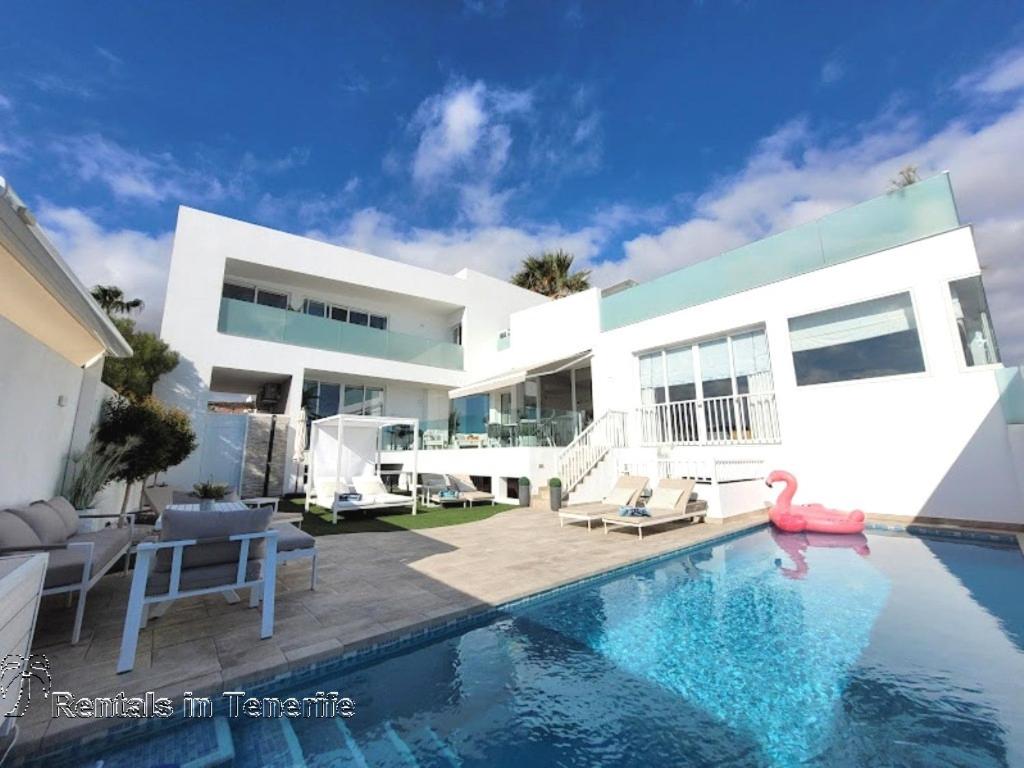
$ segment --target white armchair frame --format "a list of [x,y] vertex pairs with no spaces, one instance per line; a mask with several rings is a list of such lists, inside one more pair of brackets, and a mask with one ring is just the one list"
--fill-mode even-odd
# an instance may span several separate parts
[[[139,544],[124,626],[117,673],[133,670],[139,633],[146,625],[148,606],[184,598],[249,588],[255,598],[259,587],[262,593],[261,640],[273,636],[277,559],[277,531],[271,528],[263,531],[212,538],[144,542]],[[180,587],[183,553],[186,546],[223,543],[240,542],[239,557],[234,581],[216,586],[185,590]],[[168,591],[161,594],[146,594],[152,559],[159,550],[173,549]],[[246,579],[251,541],[265,538],[266,546],[259,579]]]

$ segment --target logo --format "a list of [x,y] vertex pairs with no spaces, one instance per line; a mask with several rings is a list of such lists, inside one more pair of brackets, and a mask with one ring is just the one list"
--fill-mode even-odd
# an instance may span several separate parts
[[49,698],[52,688],[52,683],[48,658],[43,654],[33,654],[26,656],[11,652],[0,663],[0,711],[7,717],[23,717],[31,704],[33,692],[41,695],[44,699]]

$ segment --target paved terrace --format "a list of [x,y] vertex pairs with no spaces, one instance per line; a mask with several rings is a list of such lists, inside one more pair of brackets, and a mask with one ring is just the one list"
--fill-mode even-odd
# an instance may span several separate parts
[[[426,530],[364,533],[320,537],[318,591],[309,591],[309,562],[290,563],[279,572],[274,638],[259,640],[259,613],[241,603],[228,606],[220,595],[182,600],[141,632],[134,671],[119,676],[114,672],[131,577],[109,575],[89,593],[81,643],[69,645],[73,612],[60,596],[43,599],[33,651],[48,655],[55,689],[91,697],[152,690],[178,701],[185,689],[198,694],[219,692],[245,681],[264,677],[399,636],[417,629],[758,524],[767,519],[762,513],[723,525],[681,524],[654,530],[640,542],[636,534],[622,529],[608,533],[577,524],[559,528],[557,516],[548,509],[513,509],[474,523]],[[47,707],[32,707],[20,727],[18,751],[22,756],[56,747],[62,738],[72,738],[104,726],[100,720],[51,720]]]

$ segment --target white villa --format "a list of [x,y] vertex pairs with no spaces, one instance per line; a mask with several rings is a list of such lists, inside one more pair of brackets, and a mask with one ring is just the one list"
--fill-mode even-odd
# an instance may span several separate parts
[[447,275],[183,207],[176,228],[161,335],[183,358],[178,369],[159,383],[158,396],[193,413],[201,444],[191,459],[171,472],[168,481],[181,486],[212,477],[266,495],[304,490],[309,420],[339,413],[417,418],[420,430],[397,426],[382,435],[379,472],[408,487],[412,441],[419,440],[417,472],[465,474],[500,500],[516,498],[520,477],[528,477],[535,492],[558,476],[573,502],[601,498],[619,472],[695,477],[713,520],[759,508],[769,496],[762,479],[773,467],[790,470],[802,481],[798,498],[883,515],[1024,523],[1024,412],[1020,371],[1001,365],[970,225],[960,222],[948,175],[941,175],[635,286],[603,293],[596,288],[555,302],[474,270]]

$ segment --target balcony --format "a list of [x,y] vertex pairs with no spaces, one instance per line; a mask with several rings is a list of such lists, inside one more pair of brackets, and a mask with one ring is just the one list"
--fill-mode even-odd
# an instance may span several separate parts
[[221,304],[217,330],[225,334],[336,352],[353,354],[454,370],[463,370],[463,350],[460,345],[392,331],[385,331],[244,301],[223,298]]
[[943,174],[825,216],[817,220],[726,252],[647,282],[604,297],[601,302],[602,331],[608,331],[878,252],[958,228],[960,224],[948,176]]
[[[576,435],[588,425],[588,415],[581,411],[545,410],[539,418],[514,418],[505,423],[489,423],[481,426],[480,431],[470,432],[453,420],[420,420],[420,450],[427,450],[523,447],[564,447],[570,444]],[[410,428],[385,428],[382,438],[382,449],[393,451],[410,450],[412,446],[412,433]]]
[[726,445],[771,444],[781,442],[775,395],[772,391],[656,404],[641,407],[637,412],[642,444],[647,445]]

